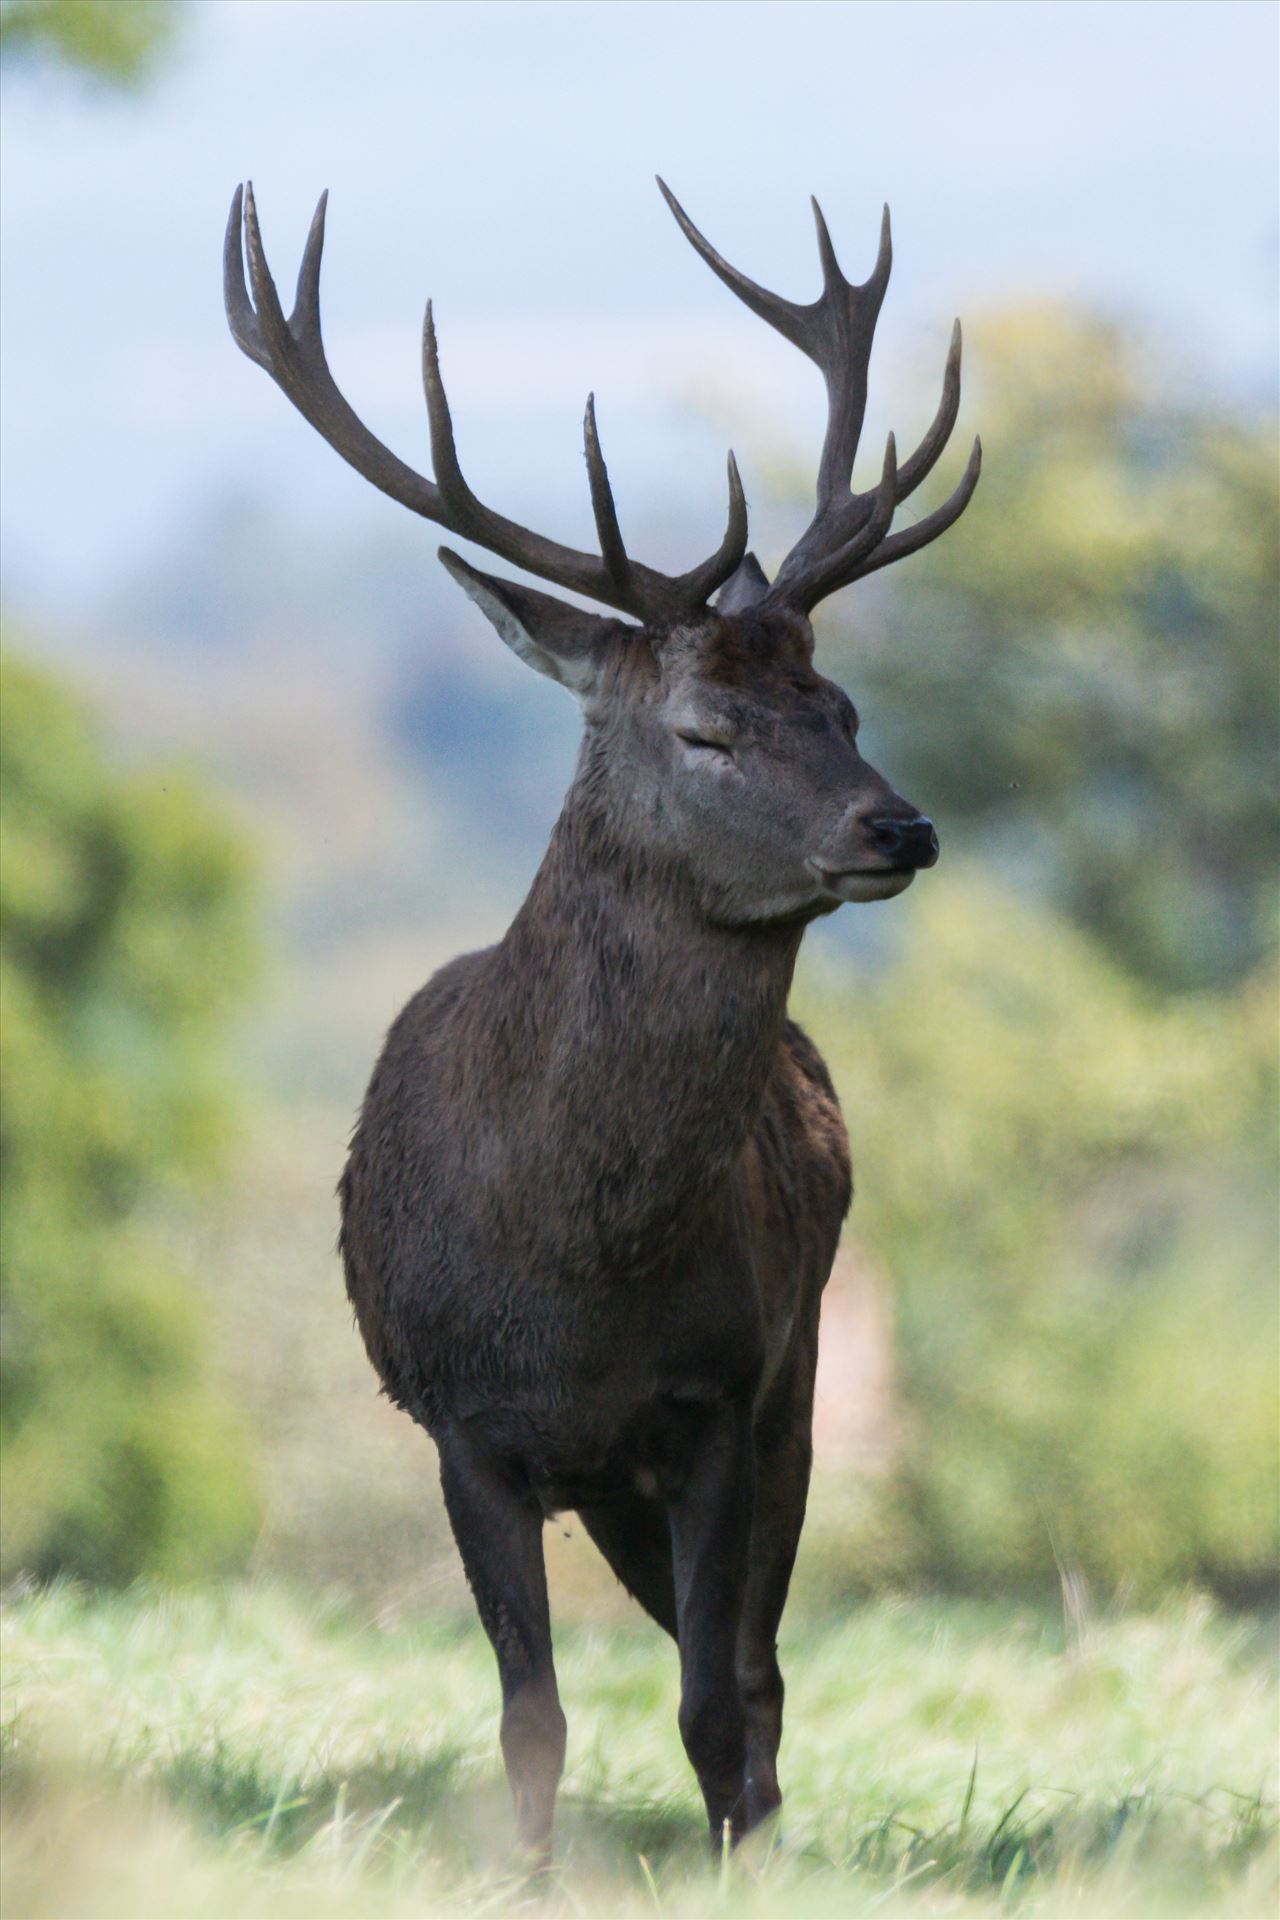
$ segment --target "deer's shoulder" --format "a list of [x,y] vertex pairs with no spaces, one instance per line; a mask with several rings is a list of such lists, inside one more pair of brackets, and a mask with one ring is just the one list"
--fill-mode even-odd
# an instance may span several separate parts
[[839,1100],[826,1063],[812,1040],[796,1022],[787,1020],[770,1091],[775,1101],[783,1108],[806,1152],[824,1165],[834,1182],[840,1198],[840,1218],[848,1208],[852,1193],[850,1148]]
[[815,1297],[825,1283],[853,1192],[849,1144],[836,1092],[820,1052],[797,1024],[787,1021],[758,1120],[744,1150],[742,1168],[767,1316],[793,1299],[796,1284]]

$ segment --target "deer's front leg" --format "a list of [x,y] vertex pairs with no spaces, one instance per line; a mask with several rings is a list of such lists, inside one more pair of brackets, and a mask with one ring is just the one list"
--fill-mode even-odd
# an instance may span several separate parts
[[726,1820],[735,1841],[743,1830],[745,1720],[735,1657],[746,1577],[754,1490],[754,1461],[750,1404],[730,1403],[710,1411],[689,1479],[670,1512],[681,1671],[680,1732],[703,1793],[714,1847],[720,1845]]
[[513,1801],[518,1839],[532,1868],[548,1864],[555,1799],[564,1759],[567,1726],[559,1703],[553,1659],[540,1507],[459,1427],[439,1438],[441,1482],[450,1521],[480,1617],[497,1659],[502,1691],[501,1747]]
[[777,1658],[777,1635],[804,1517],[811,1461],[811,1442],[804,1428],[758,1435],[756,1513],[740,1634],[738,1666],[747,1722],[747,1749],[745,1825],[753,1828],[778,1810],[782,1799],[777,1776],[777,1756],[782,1733],[783,1681]]

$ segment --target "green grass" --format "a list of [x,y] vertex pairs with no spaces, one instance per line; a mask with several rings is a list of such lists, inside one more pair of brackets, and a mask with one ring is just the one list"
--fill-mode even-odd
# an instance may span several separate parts
[[830,1916],[1018,1913],[1095,1920],[1148,1914],[1233,1920],[1277,1911],[1274,1779],[1277,1719],[1275,1638],[1271,1623],[1228,1619],[1191,1600],[1155,1616],[1103,1620],[1070,1638],[1045,1614],[931,1602],[879,1603],[783,1639],[789,1683],[784,1829],[721,1872],[704,1860],[698,1800],[676,1736],[674,1653],[647,1629],[562,1634],[557,1656],[571,1732],[554,1879],[535,1894],[510,1873],[510,1818],[496,1752],[496,1683],[487,1646],[474,1626],[434,1620],[381,1628],[342,1608],[302,1604],[277,1588],[99,1598],[63,1587],[14,1599],[4,1622],[5,1910],[10,1920],[175,1920],[189,1916],[340,1916],[360,1920],[534,1909],[572,1915]]

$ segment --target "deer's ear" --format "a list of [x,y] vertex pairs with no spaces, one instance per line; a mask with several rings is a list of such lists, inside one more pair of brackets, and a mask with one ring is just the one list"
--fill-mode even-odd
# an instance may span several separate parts
[[723,614],[738,614],[757,604],[768,595],[770,584],[754,553],[748,552],[717,595],[715,602],[716,610]]
[[491,622],[498,634],[518,656],[537,671],[560,682],[582,700],[595,688],[605,646],[619,631],[621,622],[577,609],[533,588],[478,572],[448,547],[438,549],[442,564]]

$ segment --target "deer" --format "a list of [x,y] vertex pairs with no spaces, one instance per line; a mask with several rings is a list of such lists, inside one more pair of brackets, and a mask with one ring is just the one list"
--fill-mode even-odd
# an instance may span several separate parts
[[444,965],[391,1024],[355,1126],[340,1183],[340,1252],[353,1313],[381,1387],[434,1441],[447,1514],[501,1683],[500,1742],[522,1858],[545,1871],[567,1738],[554,1665],[543,1522],[573,1511],[619,1581],[678,1647],[679,1728],[716,1847],[731,1846],[777,1813],[784,1690],[776,1643],[807,1506],[820,1303],[852,1196],[850,1148],[829,1071],[786,1005],[806,928],[843,905],[896,897],[939,858],[935,826],[860,755],[854,704],[814,667],[813,609],[843,587],[923,548],[959,519],[980,477],[980,440],[946,503],[894,531],[895,511],[934,469],[960,407],[961,329],[955,322],[935,418],[904,462],[889,435],[876,485],[853,491],[872,343],[892,264],[888,207],[872,272],[860,285],[844,278],[819,204],[813,202],[823,291],[808,305],[771,293],[722,258],[659,179],[667,205],[694,250],[736,297],[818,366],[828,399],[812,519],[770,580],[748,545],[747,499],[731,452],[727,527],[715,554],[678,576],[650,568],[627,553],[589,397],[583,442],[598,556],[534,533],[480,502],[460,468],[430,302],[421,350],[434,480],[407,466],[360,421],[329,372],[318,298],[327,197],[316,208],[287,319],[267,263],[251,184],[235,190],[224,248],[226,314],[236,342],[345,461],[389,497],[517,570],[607,610],[598,613],[439,549],[439,560],[516,656],[578,699],[584,728],[574,776],[531,889],[501,941]]

